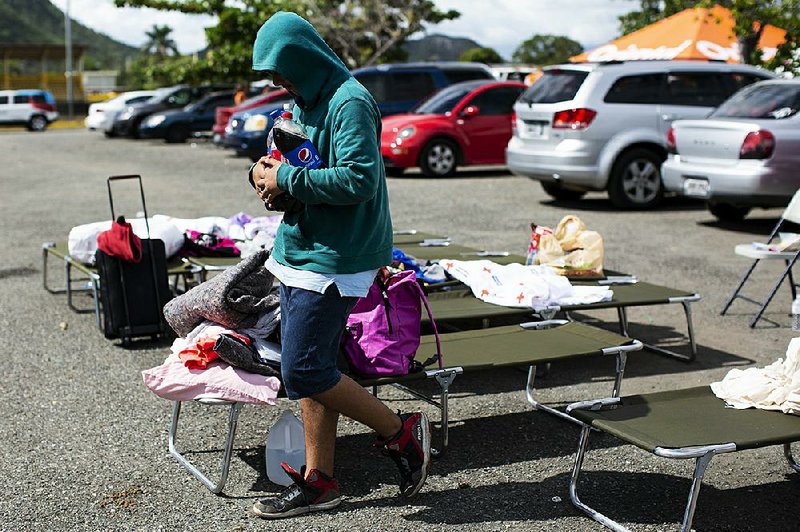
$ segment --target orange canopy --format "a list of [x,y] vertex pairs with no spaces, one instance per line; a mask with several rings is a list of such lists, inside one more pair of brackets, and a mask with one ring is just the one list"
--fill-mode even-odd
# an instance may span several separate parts
[[[741,60],[735,36],[733,31],[735,22],[729,10],[718,5],[711,8],[695,8],[687,9],[590,51],[570,58],[574,62],[597,62],[617,60],[718,60],[735,63]],[[768,59],[775,55],[776,49],[785,39],[785,30],[767,24],[764,29],[758,47],[762,50],[764,58]]]

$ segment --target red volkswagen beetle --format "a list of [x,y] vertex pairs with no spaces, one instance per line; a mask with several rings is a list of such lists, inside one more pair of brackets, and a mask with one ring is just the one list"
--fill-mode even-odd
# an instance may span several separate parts
[[406,168],[419,166],[425,176],[440,177],[454,175],[457,166],[481,164],[505,164],[505,148],[512,134],[513,104],[525,88],[522,82],[499,82],[488,80],[476,80],[451,85],[433,95],[407,114],[389,116],[382,119],[381,151],[388,176],[400,176]]

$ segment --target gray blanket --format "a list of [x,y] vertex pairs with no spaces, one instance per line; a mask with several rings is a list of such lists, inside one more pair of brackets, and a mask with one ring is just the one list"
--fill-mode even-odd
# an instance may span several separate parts
[[251,327],[255,325],[260,316],[275,309],[279,304],[279,295],[277,290],[273,290],[273,275],[263,266],[269,255],[268,251],[263,250],[244,259],[238,264],[172,300],[164,308],[164,315],[168,323],[179,336],[184,337],[201,322],[207,319],[234,330]]

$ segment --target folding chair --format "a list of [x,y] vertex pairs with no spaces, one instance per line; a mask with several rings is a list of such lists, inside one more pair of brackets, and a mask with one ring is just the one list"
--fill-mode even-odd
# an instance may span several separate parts
[[[792,269],[800,254],[800,250],[789,252],[772,251],[755,247],[751,244],[740,244],[735,247],[735,254],[754,260],[722,310],[720,315],[725,315],[735,299],[741,299],[760,306],[749,327],[754,328],[786,277],[788,277],[792,301],[797,297],[796,284],[793,277]],[[740,293],[753,271],[761,260],[781,260],[785,262],[785,267],[766,298],[763,302],[751,298]],[[798,190],[785,210],[769,236],[766,245],[770,245],[787,222],[796,224],[800,224],[800,190]]]
[[740,410],[726,408],[724,401],[716,398],[708,386],[575,403],[566,411],[583,426],[569,487],[570,497],[575,506],[603,525],[615,531],[628,531],[624,526],[582,502],[578,496],[577,485],[587,448],[589,435],[592,430],[604,432],[660,457],[676,459],[695,459],[695,469],[680,531],[689,532],[691,528],[703,476],[714,455],[783,444],[785,456],[793,470],[800,471],[800,467],[792,456],[790,444],[800,440],[800,417],[756,409]]
[[[415,397],[436,407],[440,413],[440,445],[436,454],[440,457],[449,446],[449,389],[457,375],[465,372],[488,371],[501,367],[523,366],[529,368],[526,393],[529,402],[536,408],[573,423],[574,419],[561,411],[534,400],[534,378],[536,365],[555,361],[588,356],[612,355],[616,357],[616,370],[612,394],[617,397],[621,386],[627,354],[643,349],[640,342],[606,331],[578,323],[570,323],[563,320],[553,320],[480,330],[441,334],[441,347],[446,366],[442,369],[433,369],[401,376],[357,380],[363,387],[371,387],[376,394],[378,386],[393,385]],[[196,468],[175,446],[182,402],[175,401],[169,432],[169,451],[180,463],[216,495],[222,491],[230,464],[237,421],[241,403],[227,401],[200,399],[201,403],[229,406],[228,427],[219,478],[215,482]],[[436,349],[434,335],[424,335],[415,358],[423,364]],[[433,379],[439,387],[439,400],[411,388],[407,385]]]

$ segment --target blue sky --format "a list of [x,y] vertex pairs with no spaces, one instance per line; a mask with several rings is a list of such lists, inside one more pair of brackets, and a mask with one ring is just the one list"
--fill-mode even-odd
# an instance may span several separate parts
[[[617,17],[636,8],[640,3],[635,0],[434,0],[440,9],[455,9],[461,12],[461,18],[429,27],[428,32],[471,38],[486,46],[494,48],[507,60],[518,44],[535,33],[547,33],[567,36],[590,48],[614,39],[618,33]],[[191,15],[138,8],[116,8],[112,0],[69,0],[72,18],[95,30],[132,45],[139,46],[145,42],[145,33],[153,24],[168,25],[173,28],[173,37],[181,53],[190,53],[206,46],[203,28],[214,24],[214,18],[203,15]],[[68,0],[50,0],[63,10]]]

